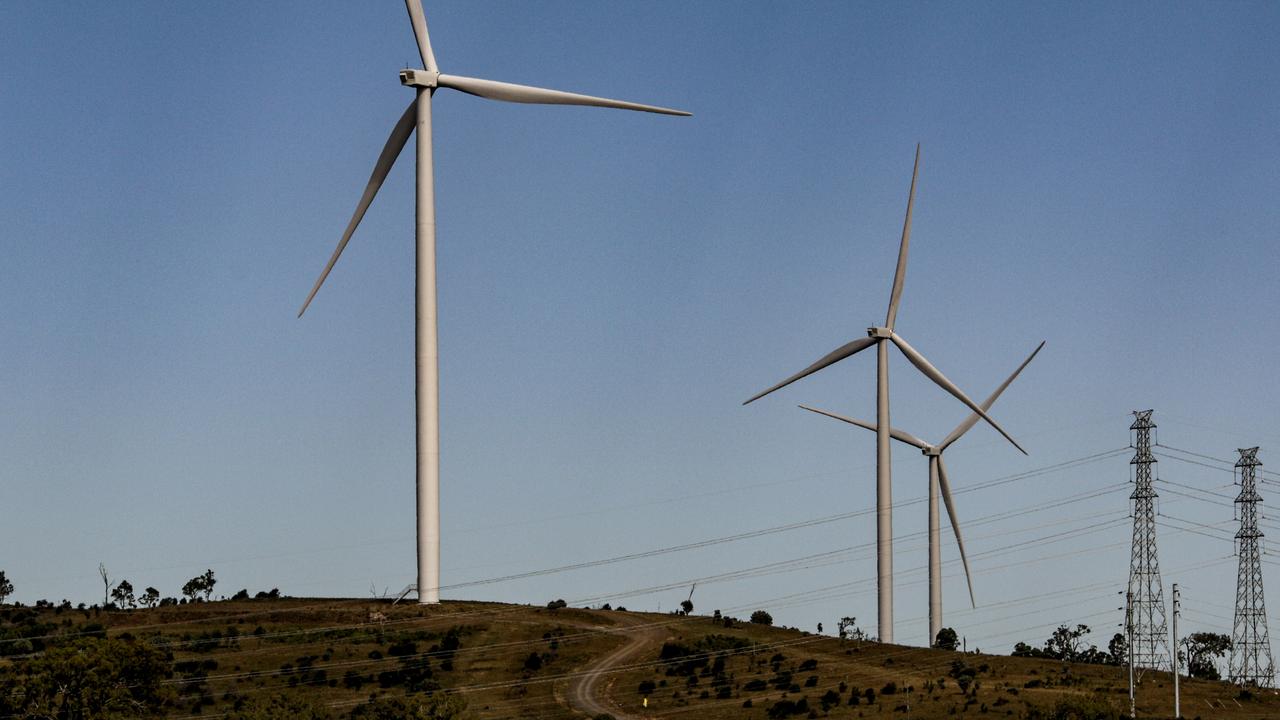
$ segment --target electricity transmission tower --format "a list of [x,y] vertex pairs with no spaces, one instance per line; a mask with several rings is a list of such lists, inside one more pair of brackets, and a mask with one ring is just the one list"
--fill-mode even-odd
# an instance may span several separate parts
[[1131,463],[1134,469],[1134,490],[1130,497],[1133,502],[1133,529],[1128,590],[1132,598],[1132,661],[1135,668],[1170,669],[1168,635],[1156,541],[1155,502],[1157,495],[1153,487],[1153,467],[1157,461],[1151,451],[1155,424],[1151,421],[1153,410],[1134,411],[1135,421],[1131,424],[1132,444],[1136,451]]
[[1240,529],[1235,536],[1239,561],[1237,591],[1228,677],[1233,684],[1271,687],[1274,679],[1274,668],[1269,639],[1264,603],[1260,540],[1264,534],[1259,530],[1257,504],[1262,500],[1256,489],[1256,472],[1261,463],[1257,458],[1258,447],[1238,450],[1240,458],[1235,465],[1241,490],[1236,500],[1240,522]]

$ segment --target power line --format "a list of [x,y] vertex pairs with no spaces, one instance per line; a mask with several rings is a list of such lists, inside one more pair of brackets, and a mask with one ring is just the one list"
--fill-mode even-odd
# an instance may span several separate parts
[[[495,577],[444,585],[440,590],[453,590],[594,567],[695,549],[825,524],[875,513],[874,507],[856,511],[838,514],[735,534],[629,554]],[[973,492],[1040,475],[1105,459],[1127,451],[1125,448],[1090,455],[999,478],[962,489],[955,493]],[[896,504],[895,508],[918,504],[925,501],[927,497],[918,497]]]

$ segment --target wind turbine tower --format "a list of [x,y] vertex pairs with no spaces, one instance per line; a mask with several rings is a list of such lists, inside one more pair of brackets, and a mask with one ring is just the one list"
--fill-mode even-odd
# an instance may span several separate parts
[[1131,495],[1133,506],[1133,529],[1128,590],[1132,598],[1133,648],[1132,661],[1135,668],[1170,669],[1170,663],[1166,618],[1156,540],[1155,501],[1158,496],[1153,487],[1153,468],[1157,461],[1151,451],[1156,426],[1152,420],[1153,410],[1134,411],[1135,420],[1130,427],[1135,455],[1131,462],[1134,469],[1134,489]]
[[1263,533],[1259,530],[1257,505],[1262,499],[1256,489],[1256,473],[1261,464],[1257,457],[1258,447],[1239,449],[1240,458],[1236,464],[1240,493],[1235,501],[1239,509],[1240,528],[1236,535],[1239,562],[1237,591],[1229,668],[1229,679],[1233,684],[1272,687],[1274,679],[1274,665],[1270,646],[1263,592],[1263,580],[1261,564],[1261,540]]
[[746,400],[743,404],[749,404],[773,392],[873,346],[877,347],[876,400],[876,496],[877,540],[877,595],[879,642],[893,643],[892,483],[891,478],[888,354],[889,346],[894,345],[923,374],[962,403],[1025,454],[1025,450],[977,404],[895,331],[895,322],[902,295],[908,256],[913,205],[920,160],[920,149],[917,145],[900,246],[885,323],[867,328],[867,337],[852,340],[830,352],[799,372]]
[[415,179],[415,347],[417,542],[417,582],[415,588],[421,604],[439,603],[440,575],[440,458],[436,259],[436,237],[432,116],[433,96],[438,89],[448,88],[481,98],[515,103],[590,106],[688,117],[685,111],[542,88],[442,73],[431,46],[421,0],[404,0],[423,68],[401,70],[400,82],[415,94],[388,137],[353,215],[330,258],[298,312],[301,317],[332,270],[411,135],[417,131]]

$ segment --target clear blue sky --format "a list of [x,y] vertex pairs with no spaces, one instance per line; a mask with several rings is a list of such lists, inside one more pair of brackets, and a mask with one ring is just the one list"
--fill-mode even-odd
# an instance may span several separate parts
[[[899,331],[972,395],[984,396],[1043,338],[1048,347],[994,409],[1032,454],[1023,458],[980,425],[948,454],[956,489],[1127,445],[1130,410],[1155,407],[1161,442],[1224,459],[1252,444],[1280,471],[1280,393],[1275,380],[1280,210],[1280,7],[1274,4],[427,3],[426,12],[443,71],[687,108],[695,118],[501,104],[441,90],[435,106],[441,313],[445,584],[643,551],[872,507],[873,437],[796,410],[800,401],[867,418],[874,410],[873,358],[863,355],[745,408],[740,401],[883,320],[915,143],[925,146]],[[402,158],[331,278],[302,321],[294,315],[338,238],[389,130],[411,97],[396,75],[417,53],[402,3],[383,2],[0,4],[0,503],[0,563],[24,600],[99,597],[97,568],[174,596],[185,579],[213,567],[221,590],[281,588],[286,594],[358,596],[413,581],[412,154]],[[1104,646],[1127,573],[1127,454],[961,496],[980,603],[1044,595],[1009,607],[967,611],[959,566],[947,565],[947,622],[985,650],[1042,640],[1057,622],[1089,622]],[[688,590],[628,596],[626,592],[872,542],[874,519],[865,517],[586,570],[445,591],[445,596],[536,602],[604,596],[635,608],[673,608]],[[697,609],[768,607],[780,623],[809,628],[850,614],[874,629],[873,557],[866,547],[835,563],[697,587]],[[1183,583],[1189,629],[1228,630],[1235,573],[1231,542],[1161,527],[1165,583]],[[924,642],[923,505],[897,510],[898,640]],[[941,438],[966,411],[894,356],[893,423],[928,439]],[[1232,506],[1162,492],[1161,512],[1231,533]],[[1229,473],[1163,458],[1160,478],[1231,495]],[[918,499],[926,489],[923,457],[895,452],[895,499]],[[1110,492],[1031,515],[1026,508],[1110,487]],[[1032,539],[1084,527],[1080,536],[1040,546]]]

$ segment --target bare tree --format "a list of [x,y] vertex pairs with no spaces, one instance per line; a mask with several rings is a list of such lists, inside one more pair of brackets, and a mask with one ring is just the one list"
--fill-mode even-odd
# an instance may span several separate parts
[[14,587],[11,581],[6,576],[4,571],[0,571],[0,604],[2,604],[7,597],[13,593]]
[[105,608],[109,603],[109,595],[110,585],[108,573],[104,563],[100,563],[99,572],[102,578],[104,585],[104,598],[103,607]]

